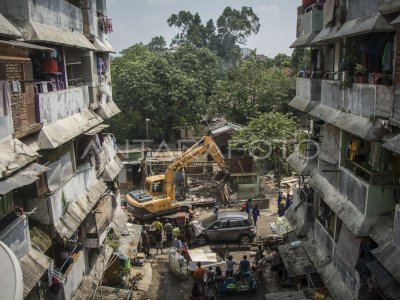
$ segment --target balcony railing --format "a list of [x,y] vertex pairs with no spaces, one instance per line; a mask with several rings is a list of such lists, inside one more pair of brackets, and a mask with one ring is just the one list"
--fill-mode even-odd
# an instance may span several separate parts
[[57,90],[53,92],[49,93],[40,94],[36,95],[36,99],[38,107],[38,111],[39,115],[37,117],[39,121],[44,123],[44,125],[49,124],[62,119],[66,118],[82,111],[89,108],[89,94],[87,85],[81,87],[77,87],[65,90]]
[[372,118],[376,117],[389,118],[391,114],[391,110],[393,101],[393,93],[391,87],[382,85],[354,83],[352,87],[341,89],[339,80],[323,80],[321,88],[321,104],[339,110],[361,116],[367,118]]
[[300,78],[300,77],[296,79],[296,96],[306,100],[307,101],[317,101],[317,102],[321,101],[321,79],[315,78]]

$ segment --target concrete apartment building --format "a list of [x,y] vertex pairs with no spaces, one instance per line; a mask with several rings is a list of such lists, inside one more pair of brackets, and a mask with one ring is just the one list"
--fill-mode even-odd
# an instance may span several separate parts
[[112,21],[107,17],[106,0],[1,0],[0,5],[0,157],[0,240],[10,248],[17,258],[23,274],[23,299],[72,299],[78,295],[82,280],[95,281],[90,275],[96,264],[102,264],[111,253],[104,244],[105,239],[117,205],[119,191],[115,179],[123,166],[117,157],[114,136],[108,132],[103,121],[118,113],[119,109],[112,100],[110,68],[110,53],[115,52],[108,40],[108,35],[112,30]]
[[292,107],[308,116],[307,124],[299,135],[300,142],[294,154],[289,157],[289,163],[297,170],[299,177],[298,189],[294,193],[294,204],[287,212],[287,216],[297,235],[303,239],[303,246],[335,299],[398,299],[400,295],[400,135],[400,1],[376,0],[328,0],[324,1],[304,1],[298,9],[298,23],[297,38],[291,47],[306,47],[310,49],[310,64],[298,74],[295,98],[289,103]]

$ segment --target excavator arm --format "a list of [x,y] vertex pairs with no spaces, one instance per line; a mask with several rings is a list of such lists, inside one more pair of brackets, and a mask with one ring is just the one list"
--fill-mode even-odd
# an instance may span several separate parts
[[219,148],[210,136],[204,136],[201,140],[188,149],[182,156],[178,158],[168,166],[165,173],[164,184],[164,192],[166,196],[172,199],[176,198],[175,197],[174,178],[176,173],[183,168],[189,163],[191,162],[198,156],[206,153],[212,156],[215,162],[217,163],[224,173],[228,173],[228,171],[222,154]]

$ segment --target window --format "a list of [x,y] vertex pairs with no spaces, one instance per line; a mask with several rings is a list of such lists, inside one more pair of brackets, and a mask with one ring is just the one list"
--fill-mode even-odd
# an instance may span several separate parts
[[203,221],[203,226],[207,228],[210,225],[216,221],[217,221],[218,217],[217,219],[217,216],[213,215],[207,218]]
[[234,228],[243,227],[244,225],[242,220],[230,220],[229,227],[230,228]]
[[10,191],[9,193],[8,193],[4,195],[0,195],[0,216],[1,216],[7,213],[11,210],[12,210],[14,206],[12,194]]
[[158,180],[160,181],[154,181],[153,184],[153,192],[160,193],[164,192],[163,191],[163,185],[164,181],[162,180]]
[[222,229],[227,228],[228,221],[226,220],[221,220],[213,224],[211,229],[214,229],[216,226],[218,229]]

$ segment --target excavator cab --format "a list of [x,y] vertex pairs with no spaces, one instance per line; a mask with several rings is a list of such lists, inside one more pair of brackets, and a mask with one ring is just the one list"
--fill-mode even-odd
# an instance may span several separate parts
[[159,196],[164,194],[163,190],[164,186],[164,175],[154,175],[156,176],[151,176],[147,177],[145,183],[144,192],[149,195],[155,196]]

